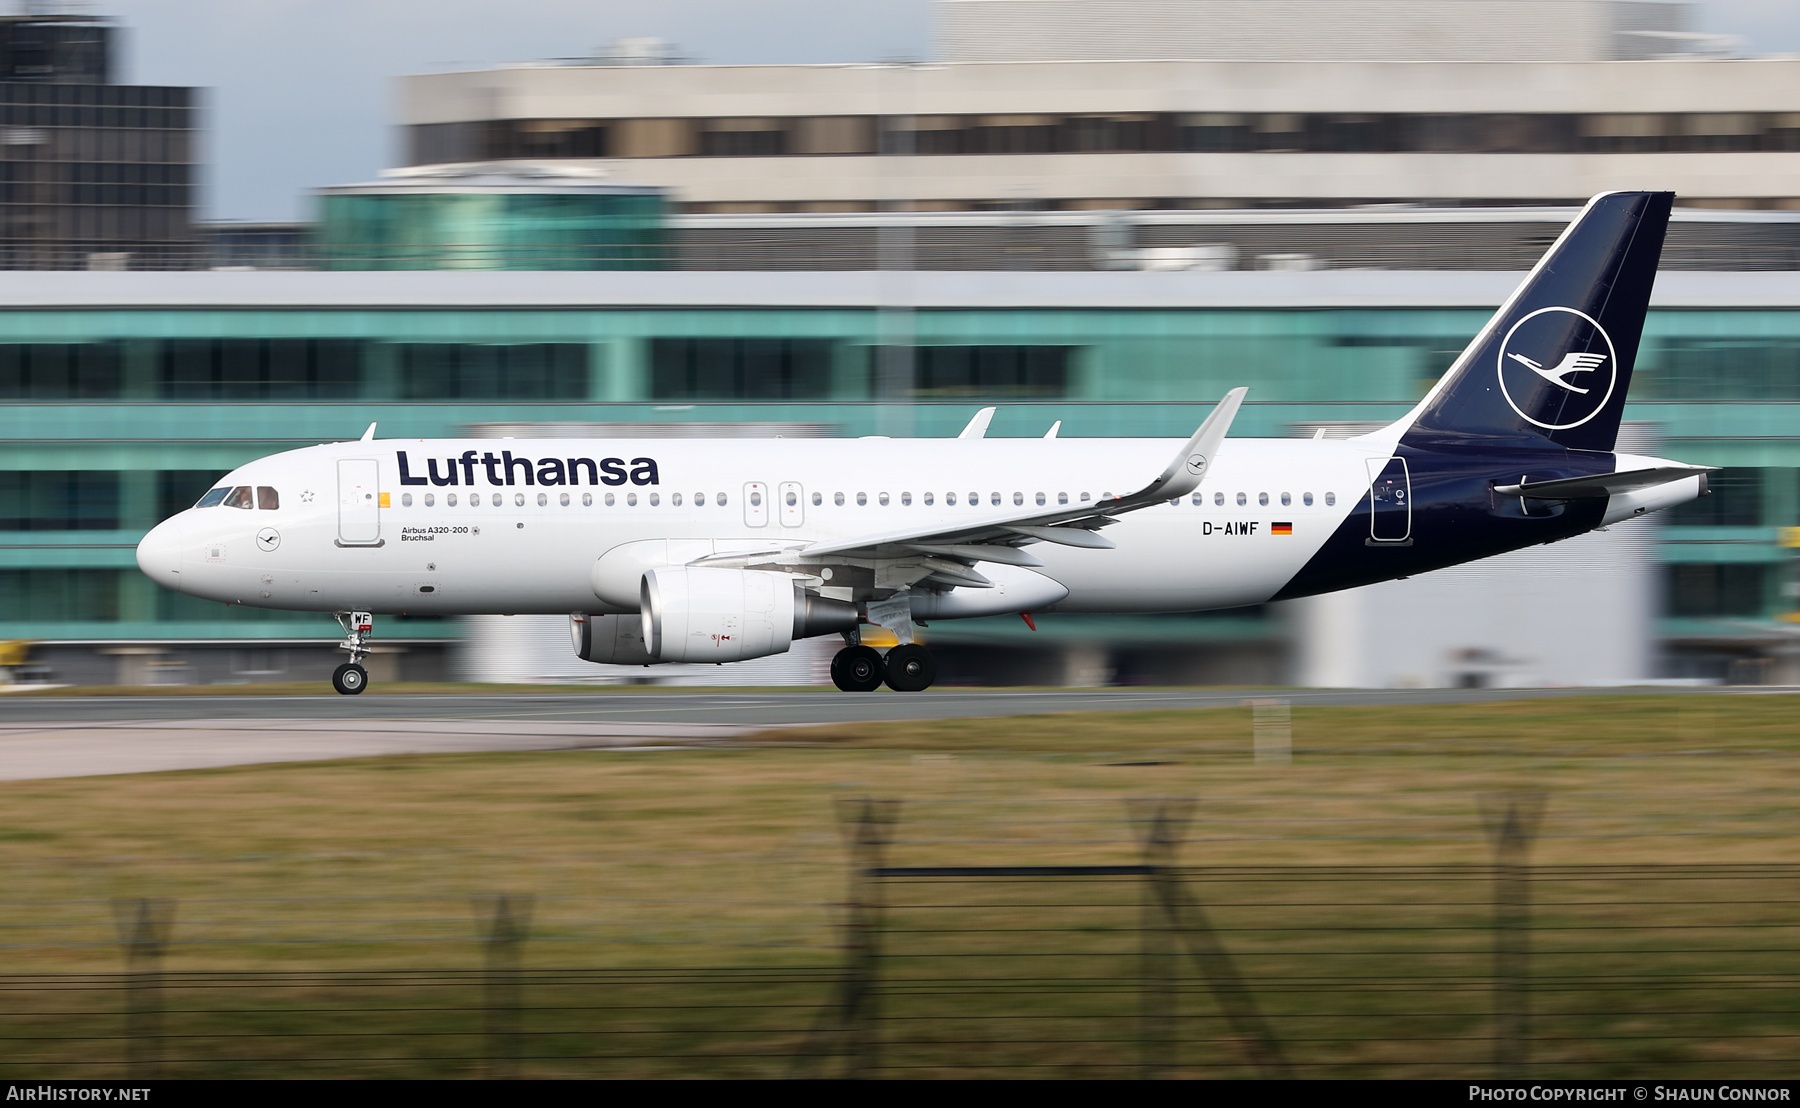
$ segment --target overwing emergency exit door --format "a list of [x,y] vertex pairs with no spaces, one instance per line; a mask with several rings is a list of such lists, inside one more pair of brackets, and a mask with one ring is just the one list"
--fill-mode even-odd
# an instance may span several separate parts
[[1409,471],[1404,458],[1395,457],[1387,459],[1368,459],[1366,463],[1370,479],[1371,494],[1370,543],[1410,544],[1410,522],[1411,496]]
[[803,489],[799,482],[782,482],[779,487],[779,495],[780,519],[783,526],[794,527],[803,525],[804,519]]
[[767,484],[760,482],[747,482],[744,486],[743,508],[745,525],[753,527],[762,527],[768,523]]
[[374,459],[343,459],[338,461],[338,545],[380,545],[380,498],[378,464]]

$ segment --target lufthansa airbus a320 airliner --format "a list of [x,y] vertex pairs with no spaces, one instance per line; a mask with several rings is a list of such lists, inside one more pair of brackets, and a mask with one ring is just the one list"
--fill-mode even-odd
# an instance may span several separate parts
[[[330,444],[280,453],[235,469],[190,508],[153,528],[136,550],[141,571],[171,590],[232,604],[336,614],[350,658],[332,678],[340,694],[363,691],[375,613],[570,613],[574,650],[592,663],[730,662],[785,652],[800,637],[843,635],[832,676],[843,691],[924,690],[937,669],[913,627],[937,619],[1040,612],[1181,612],[1249,605],[1356,587],[1558,540],[1705,495],[1707,468],[1613,452],[1673,198],[1672,193],[1607,193],[1593,199],[1423,399],[1392,426],[1344,441],[1227,439],[1246,388],[1230,391],[1188,440],[984,439],[987,409],[956,440],[914,444],[883,440],[373,440]],[[884,653],[859,642],[864,624],[890,629],[900,643]]]

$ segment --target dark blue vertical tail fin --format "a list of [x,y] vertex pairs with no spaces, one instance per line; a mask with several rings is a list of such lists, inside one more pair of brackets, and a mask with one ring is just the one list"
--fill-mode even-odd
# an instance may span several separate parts
[[1415,446],[1492,448],[1498,440],[1512,440],[1522,447],[1611,451],[1614,447],[1674,196],[1673,192],[1617,192],[1594,197],[1415,410],[1401,440]]

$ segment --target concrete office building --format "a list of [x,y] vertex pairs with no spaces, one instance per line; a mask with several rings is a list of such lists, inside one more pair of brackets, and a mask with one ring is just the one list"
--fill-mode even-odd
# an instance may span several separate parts
[[[726,213],[1321,207],[1383,203],[1475,204],[1570,203],[1610,188],[1673,187],[1689,206],[1783,208],[1800,203],[1800,60],[1697,55],[1680,5],[1524,0],[1360,0],[1136,4],[1096,0],[946,0],[938,5],[945,57],[916,65],[713,66],[547,63],[403,78],[400,115],[411,165],[514,159],[581,161],[629,182],[666,187],[685,214]],[[1367,50],[1334,30],[1341,21],[1382,30],[1393,51]],[[1624,50],[1625,41],[1668,45],[1654,57]],[[1121,38],[1087,33],[1095,20],[1130,31]],[[971,30],[1004,21],[1006,35]],[[1525,29],[1545,42],[1518,43]]]

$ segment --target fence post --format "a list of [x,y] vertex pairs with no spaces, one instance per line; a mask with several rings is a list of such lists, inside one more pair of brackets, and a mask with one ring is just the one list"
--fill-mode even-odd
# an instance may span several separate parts
[[1192,801],[1135,801],[1127,805],[1137,822],[1151,827],[1150,844],[1164,843],[1167,861],[1161,864],[1159,879],[1152,881],[1174,935],[1186,948],[1206,980],[1246,1058],[1265,1076],[1286,1077],[1290,1074],[1279,1042],[1256,1008],[1254,999],[1201,905],[1194,900],[1173,865],[1173,851],[1191,814]]
[[898,800],[855,799],[839,801],[836,807],[840,830],[844,834],[851,856],[851,876],[846,914],[846,977],[838,1016],[848,1044],[848,1077],[857,1078],[871,1077],[879,1066],[879,1041],[877,995],[882,917],[882,899],[878,873],[899,810]]
[[1140,957],[1140,1076],[1145,1079],[1163,1078],[1174,1065],[1178,1018],[1175,991],[1178,972],[1175,957],[1175,943],[1178,924],[1171,907],[1177,902],[1175,854],[1193,808],[1190,801],[1128,800],[1128,816],[1140,825],[1145,873],[1141,894]]
[[162,1023],[163,1007],[161,963],[171,929],[175,902],[165,899],[114,899],[113,906],[115,925],[126,954],[127,969],[125,1018],[129,1071],[135,1079],[159,1077],[163,1059]]
[[478,902],[477,910],[487,909],[481,937],[484,951],[484,1014],[485,1074],[492,1079],[517,1078],[521,1054],[520,1041],[521,986],[520,979],[521,948],[528,932],[534,901],[531,895],[515,896],[502,893],[490,898],[485,905]]
[[1530,1014],[1530,900],[1528,851],[1546,804],[1542,793],[1524,792],[1482,799],[1483,821],[1494,848],[1494,1067],[1499,1079],[1523,1079],[1529,1068]]

